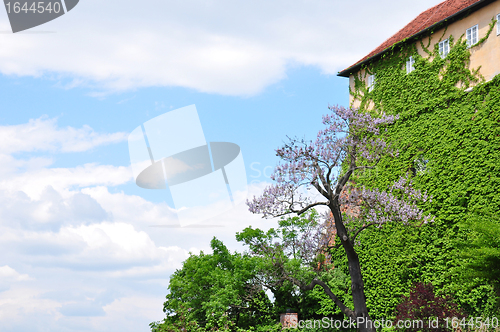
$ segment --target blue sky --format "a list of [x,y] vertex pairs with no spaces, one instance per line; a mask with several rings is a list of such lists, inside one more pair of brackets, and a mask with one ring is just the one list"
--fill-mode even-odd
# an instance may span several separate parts
[[243,204],[219,217],[225,227],[210,229],[150,228],[171,218],[172,212],[166,197],[159,192],[136,187],[131,173],[127,137],[134,128],[163,113],[192,104],[196,105],[207,141],[233,142],[241,147],[251,194],[258,194],[270,180],[266,175],[277,161],[274,151],[289,136],[312,138],[321,127],[321,115],[327,112],[328,104],[348,105],[348,80],[336,76],[337,72],[360,59],[421,12],[439,1],[339,1],[173,1],[82,0],[71,12],[53,21],[23,33],[12,34],[4,11],[0,10],[0,198],[0,322],[3,331],[149,331],[148,324],[163,317],[162,306],[170,275],[191,252],[206,251],[213,236],[220,238],[233,250],[242,248],[234,239],[234,233],[249,225],[266,229],[275,223],[251,215]]

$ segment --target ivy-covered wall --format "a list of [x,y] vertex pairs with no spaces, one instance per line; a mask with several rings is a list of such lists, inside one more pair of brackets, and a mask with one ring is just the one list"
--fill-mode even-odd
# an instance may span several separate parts
[[[363,69],[364,73],[376,75],[376,87],[369,93],[363,76],[356,76],[354,87],[350,92],[353,98],[358,100],[362,108],[375,112],[382,110],[389,114],[400,114],[400,120],[393,126],[388,128],[387,139],[399,148],[399,157],[383,159],[375,169],[362,175],[356,182],[384,189],[407,172],[412,173],[415,186],[433,195],[433,200],[425,208],[437,217],[435,223],[418,228],[411,228],[391,225],[383,229],[369,229],[362,233],[359,249],[369,309],[373,318],[393,318],[394,309],[402,295],[407,295],[412,284],[419,281],[433,283],[438,293],[446,292],[453,295],[458,303],[471,315],[484,316],[498,311],[498,299],[491,286],[485,280],[460,278],[458,267],[462,265],[458,247],[461,241],[468,241],[467,231],[457,227],[474,212],[486,210],[500,212],[500,75],[485,83],[477,68],[469,68],[470,51],[464,40],[459,36],[450,40],[450,52],[444,60],[439,55],[437,40],[430,40],[427,45],[421,44],[428,56],[419,56],[415,44],[399,46],[378,61]],[[411,54],[415,59],[415,70],[407,75],[405,62]],[[347,272],[346,263],[340,252],[335,257],[335,265]],[[492,21],[488,35],[472,48],[478,47],[487,40],[496,21]],[[474,85],[472,92],[466,89]],[[428,45],[436,45],[432,50]]]

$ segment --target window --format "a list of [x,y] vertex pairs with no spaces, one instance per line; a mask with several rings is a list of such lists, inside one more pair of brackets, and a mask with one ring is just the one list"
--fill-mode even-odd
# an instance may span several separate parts
[[368,92],[369,92],[373,91],[375,83],[375,75],[369,75],[368,78],[367,84],[368,88]]
[[429,160],[424,154],[420,154],[414,161],[412,170],[413,176],[420,175],[422,175],[429,171]]
[[448,55],[449,51],[449,41],[447,38],[446,40],[439,42],[439,52],[441,57],[444,58]]
[[497,20],[497,35],[500,35],[500,14],[497,14],[496,18]]
[[406,70],[407,74],[408,74],[414,70],[415,70],[414,65],[415,61],[413,57],[411,56],[410,56],[406,63]]
[[474,45],[478,42],[478,25],[476,25],[466,30],[466,36],[468,48]]

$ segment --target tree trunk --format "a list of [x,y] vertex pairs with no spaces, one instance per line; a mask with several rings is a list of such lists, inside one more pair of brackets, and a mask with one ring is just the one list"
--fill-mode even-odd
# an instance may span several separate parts
[[352,295],[358,330],[361,332],[376,332],[368,312],[364,290],[364,285],[361,272],[359,258],[350,240],[346,229],[342,221],[342,217],[338,201],[333,201],[329,206],[333,215],[337,232],[348,259],[349,275],[350,273]]

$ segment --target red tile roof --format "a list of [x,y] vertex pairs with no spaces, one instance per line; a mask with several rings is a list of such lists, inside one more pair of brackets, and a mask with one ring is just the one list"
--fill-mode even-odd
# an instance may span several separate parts
[[460,12],[477,3],[483,2],[485,0],[447,0],[423,12],[403,28],[359,61],[339,73],[339,76],[343,76],[348,77],[353,68],[365,61],[377,55],[397,43],[427,29],[436,24]]

